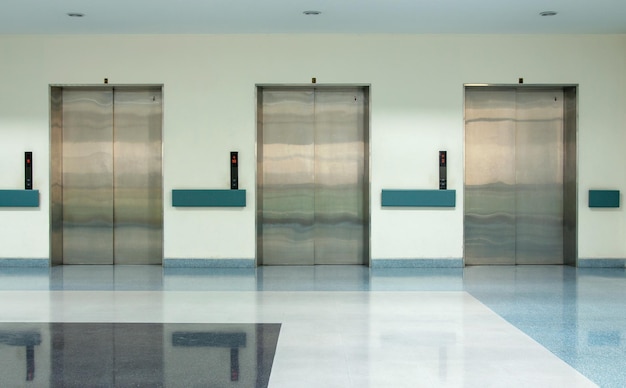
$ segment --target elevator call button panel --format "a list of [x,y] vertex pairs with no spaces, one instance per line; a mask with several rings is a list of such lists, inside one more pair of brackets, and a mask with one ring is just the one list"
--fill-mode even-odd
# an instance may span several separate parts
[[439,151],[439,189],[442,190],[446,190],[447,188],[447,151]]
[[233,191],[238,189],[238,152],[231,152],[230,155],[230,187]]
[[32,190],[33,188],[32,166],[32,152],[25,152],[25,190]]

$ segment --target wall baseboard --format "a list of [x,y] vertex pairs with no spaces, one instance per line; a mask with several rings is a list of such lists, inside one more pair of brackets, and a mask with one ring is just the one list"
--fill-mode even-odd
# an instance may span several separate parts
[[460,268],[464,267],[463,258],[441,258],[431,259],[425,258],[423,259],[371,259],[371,268]]
[[252,268],[256,267],[255,259],[203,259],[205,258],[191,259],[165,258],[163,261],[163,267],[168,268]]
[[[371,259],[371,268],[464,268],[463,258],[445,258],[429,259],[426,258],[422,259]],[[255,259],[185,259],[165,258],[163,261],[163,267],[170,268],[255,268],[256,264]],[[577,268],[626,268],[626,258],[578,258]],[[0,258],[0,268],[5,267],[36,268],[45,268],[50,267],[50,262],[48,258]]]
[[588,258],[579,258],[578,260],[577,267],[582,268],[626,268],[626,259],[618,258],[600,258],[596,259]]
[[50,267],[50,260],[47,258],[0,258],[0,267],[10,267],[33,268],[45,268]]

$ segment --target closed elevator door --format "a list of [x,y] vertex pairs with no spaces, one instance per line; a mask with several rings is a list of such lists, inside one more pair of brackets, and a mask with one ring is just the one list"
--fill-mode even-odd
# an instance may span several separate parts
[[52,89],[52,193],[52,245],[53,264],[162,264],[162,174],[161,161],[162,93],[159,87],[61,87]]
[[464,234],[465,263],[469,265],[492,264],[512,265],[521,264],[563,264],[569,261],[565,256],[571,252],[572,240],[566,231],[566,221],[576,216],[566,213],[575,191],[575,186],[565,184],[566,180],[575,177],[575,165],[568,154],[568,138],[575,142],[575,138],[566,134],[566,103],[563,89],[467,88],[465,98],[465,201]]
[[268,265],[367,264],[369,254],[368,143],[368,89],[363,87],[258,87],[258,133],[257,204],[258,208],[257,227],[257,254],[260,264]]

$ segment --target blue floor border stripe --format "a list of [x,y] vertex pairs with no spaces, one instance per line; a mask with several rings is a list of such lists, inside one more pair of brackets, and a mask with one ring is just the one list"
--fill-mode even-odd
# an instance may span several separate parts
[[168,268],[255,268],[255,259],[210,259],[206,258],[191,259],[165,258],[163,261],[163,267]]
[[586,258],[579,258],[577,266],[581,268],[626,268],[626,259],[618,258],[600,258],[596,259]]
[[46,268],[50,266],[49,258],[0,258],[0,267],[11,267],[34,268]]
[[462,258],[437,258],[433,259],[423,258],[418,259],[371,259],[371,268],[461,268],[464,266]]

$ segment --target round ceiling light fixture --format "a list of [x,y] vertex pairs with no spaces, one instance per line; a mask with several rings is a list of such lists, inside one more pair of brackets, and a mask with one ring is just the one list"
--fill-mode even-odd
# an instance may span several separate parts
[[555,11],[544,11],[539,13],[540,16],[556,16],[557,14],[557,12]]
[[81,18],[85,16],[85,14],[84,13],[76,12],[70,12],[66,14],[68,15],[66,16],[77,18]]
[[303,13],[304,15],[313,16],[319,15],[323,12],[315,10],[305,10],[307,11],[303,11]]

